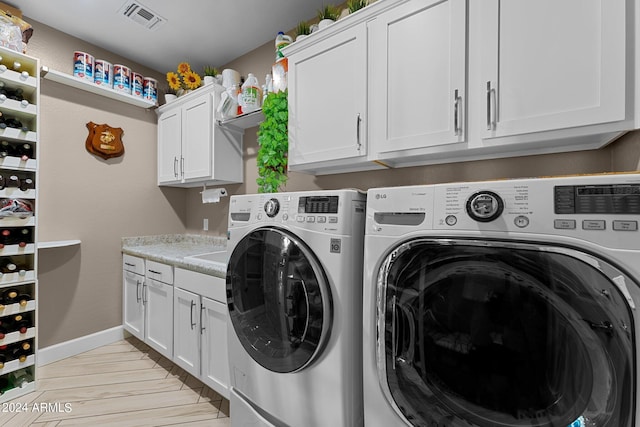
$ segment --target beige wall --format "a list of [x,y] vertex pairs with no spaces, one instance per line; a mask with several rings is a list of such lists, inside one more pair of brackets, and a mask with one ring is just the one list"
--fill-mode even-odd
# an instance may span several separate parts
[[[603,149],[577,152],[447,164],[322,176],[316,177],[293,172],[289,174],[289,179],[284,191],[348,188],[358,188],[364,190],[375,187],[493,179],[617,171],[640,170],[640,130],[626,135]],[[229,198],[223,198],[219,204],[202,205],[198,189],[190,189],[188,197],[187,228],[190,232],[201,233],[203,218],[209,218],[209,233],[226,235]],[[274,58],[274,42],[269,42],[221,68],[234,68],[244,76],[252,72],[263,82],[266,73],[270,72]],[[256,177],[257,128],[246,130],[244,138],[245,164],[245,179],[242,185],[231,185],[224,187],[232,194],[257,193]]]
[[[186,193],[182,189],[160,188],[156,185],[156,115],[154,110],[146,110],[46,80],[41,80],[40,124],[38,195],[39,241],[81,239],[81,245],[67,248],[41,249],[38,254],[39,280],[39,348],[45,347],[122,324],[122,294],[121,237],[130,236],[184,232],[186,221]],[[128,59],[122,58],[31,20],[35,30],[28,46],[28,54],[39,58],[43,66],[71,74],[73,50],[79,50],[91,53],[98,58],[128,65],[146,75],[164,78]],[[84,145],[88,132],[85,124],[90,121],[124,129],[125,156],[105,161],[87,152]]]

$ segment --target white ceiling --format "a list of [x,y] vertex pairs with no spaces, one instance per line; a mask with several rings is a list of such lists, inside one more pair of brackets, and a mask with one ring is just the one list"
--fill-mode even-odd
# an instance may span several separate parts
[[129,0],[10,0],[4,2],[20,9],[26,19],[30,18],[137,62],[162,73],[174,70],[179,62],[188,61],[194,70],[199,71],[206,65],[219,67],[269,41],[275,39],[278,31],[287,31],[295,27],[298,22],[313,19],[326,0],[134,0],[167,21],[154,30],[149,30],[118,12]]

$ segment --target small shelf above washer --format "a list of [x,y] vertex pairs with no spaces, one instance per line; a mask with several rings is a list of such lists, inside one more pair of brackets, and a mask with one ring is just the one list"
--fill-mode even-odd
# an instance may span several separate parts
[[39,242],[37,245],[37,249],[45,249],[65,247],[79,245],[81,244],[81,240],[63,240],[59,241],[53,241]]
[[47,80],[54,81],[69,86],[112,99],[147,109],[153,108],[157,106],[154,102],[145,100],[141,98],[119,92],[109,88],[101,86],[95,84],[79,78],[54,70],[52,70],[45,66],[41,66],[41,77]]
[[264,115],[261,109],[235,117],[217,121],[219,126],[224,126],[229,125],[241,129],[246,129],[254,127],[259,125],[264,119]]

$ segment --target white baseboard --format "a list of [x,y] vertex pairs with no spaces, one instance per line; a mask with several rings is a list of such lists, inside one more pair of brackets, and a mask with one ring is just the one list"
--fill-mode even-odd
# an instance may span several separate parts
[[43,366],[81,353],[125,339],[125,332],[122,326],[118,326],[113,328],[98,332],[54,345],[37,350],[36,360],[37,366]]

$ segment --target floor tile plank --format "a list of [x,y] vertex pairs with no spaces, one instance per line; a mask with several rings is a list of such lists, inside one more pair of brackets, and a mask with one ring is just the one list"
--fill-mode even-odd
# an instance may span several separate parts
[[105,346],[38,368],[37,391],[13,400],[24,404],[29,411],[20,413],[0,413],[0,426],[21,427],[54,427],[70,425],[127,426],[197,426],[230,427],[229,401],[170,361],[133,337],[129,339]]

